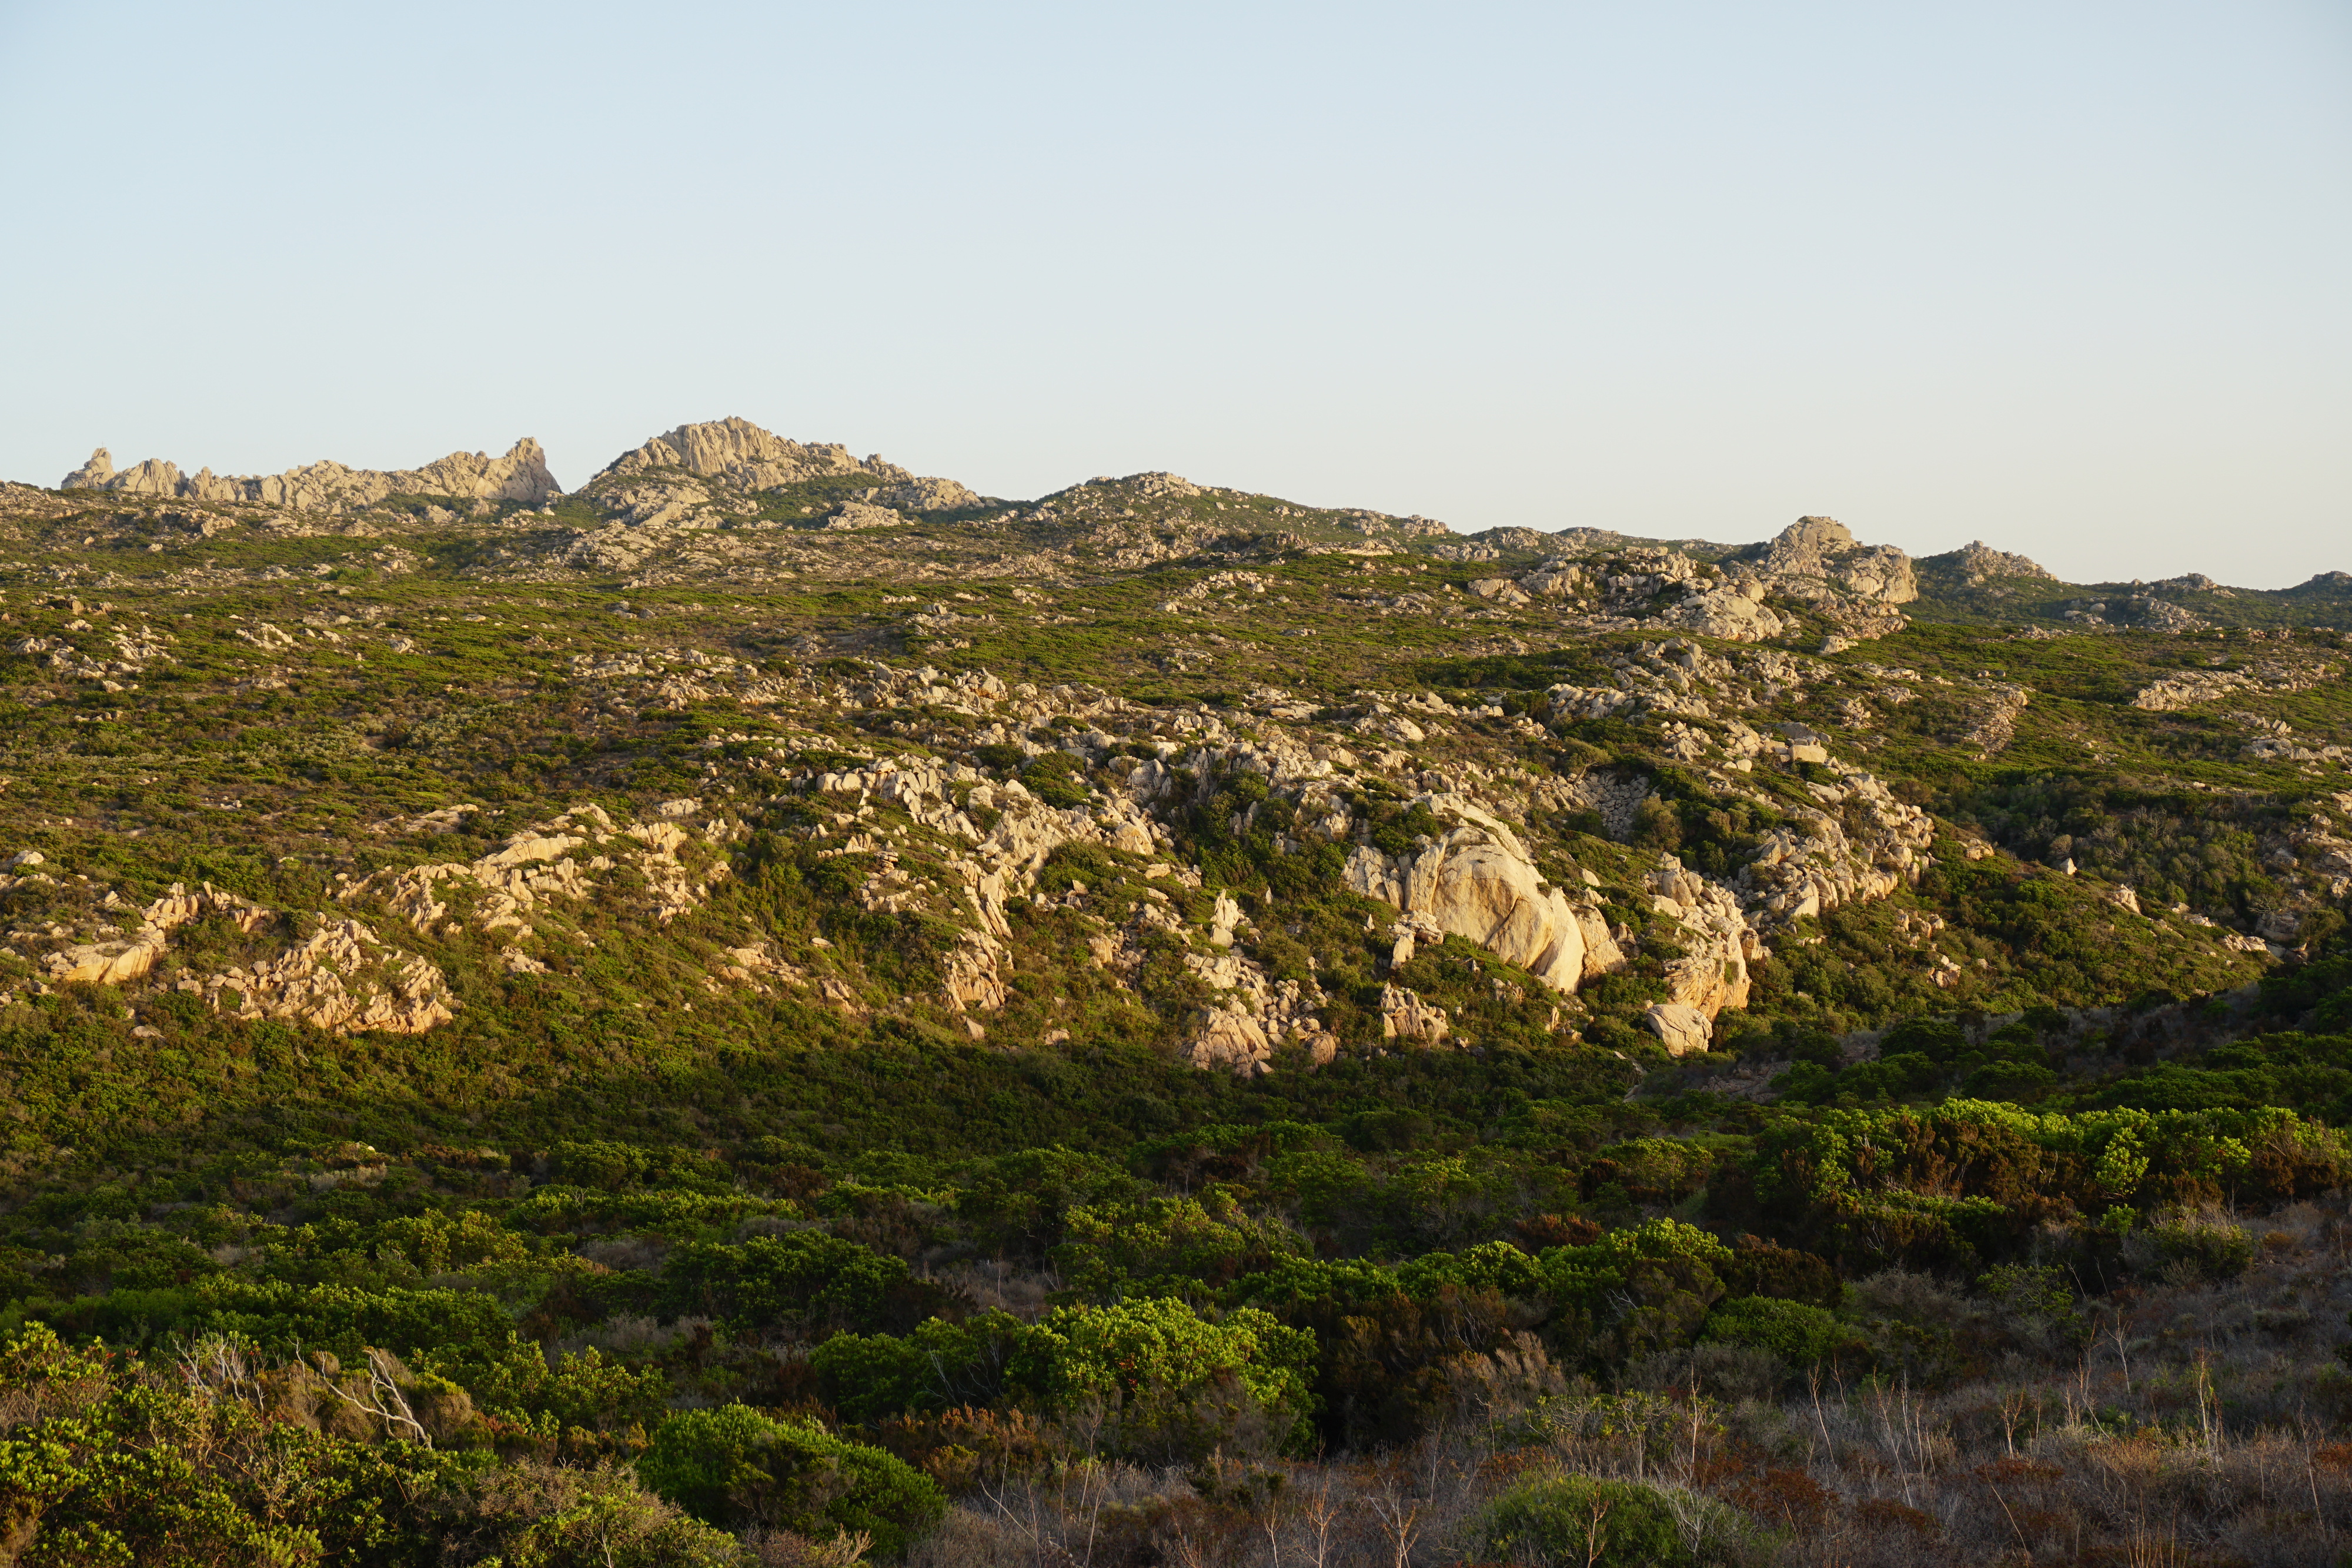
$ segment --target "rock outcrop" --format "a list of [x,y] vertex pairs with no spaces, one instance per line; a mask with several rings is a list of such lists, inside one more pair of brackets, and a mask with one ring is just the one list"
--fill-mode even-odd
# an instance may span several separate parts
[[983,505],[985,499],[954,480],[925,476],[882,489],[873,498],[883,506],[905,511],[924,512],[961,510]]
[[2020,578],[2049,581],[2058,580],[2053,574],[2025,556],[1997,550],[1979,540],[1971,542],[1952,552],[1922,559],[1921,565],[1948,566],[1959,571],[1968,584],[1973,587],[1989,580]]
[[1326,1065],[1337,1056],[1338,1044],[1318,1013],[1325,1000],[1320,992],[1292,980],[1272,981],[1255,963],[1229,952],[1211,957],[1188,955],[1188,966],[1213,991],[1215,998],[1194,1015],[1192,1031],[1184,1050],[1193,1066],[1254,1075],[1268,1071],[1275,1049],[1286,1041],[1297,1044],[1313,1065]]
[[825,518],[822,526],[829,530],[856,530],[898,527],[908,520],[898,512],[886,507],[856,501],[845,503]]
[[2248,674],[2230,670],[2192,671],[2159,680],[2134,694],[2130,706],[2147,712],[2174,712],[2226,697],[2257,684]]
[[1761,603],[1768,591],[1765,582],[1752,577],[1739,581],[1696,590],[1661,617],[1670,624],[1689,629],[1704,636],[1734,642],[1757,643],[1780,634],[1784,629],[1782,619]]
[[1383,1038],[1427,1046],[1442,1043],[1451,1032],[1451,1020],[1444,1009],[1408,988],[1389,985],[1383,988],[1381,1003]]
[[[1759,564],[1767,577],[1778,580],[1817,580],[1868,601],[1891,607],[1913,601],[1919,596],[1910,558],[1894,546],[1862,546],[1846,528],[1833,518],[1809,516],[1800,518],[1766,545]],[[1775,581],[1780,591],[1794,592],[1800,585],[1797,580]]]
[[990,930],[967,930],[947,956],[942,966],[944,997],[949,1006],[956,1012],[995,1011],[1003,1008],[1007,994],[1001,972],[1006,956],[1003,945]]
[[[47,956],[46,967],[54,981],[118,986],[147,976],[168,950],[173,932],[206,914],[223,915],[243,933],[250,934],[273,916],[269,910],[236,895],[215,891],[206,883],[198,893],[189,894],[182,883],[173,883],[166,894],[144,908],[140,927],[129,936],[72,946]],[[41,863],[36,854],[28,863]]]
[[[507,933],[510,941],[531,937],[539,911],[552,903],[576,902],[598,891],[600,876],[627,859],[643,878],[655,919],[665,924],[700,904],[710,881],[727,875],[724,861],[709,865],[699,881],[677,852],[688,844],[688,834],[671,819],[618,827],[601,808],[589,804],[519,831],[471,863],[446,862],[378,872],[349,885],[337,896],[346,904],[373,900],[424,933],[448,920],[453,898],[474,930]],[[698,801],[671,801],[674,818],[692,815]]]
[[1706,1051],[1712,1040],[1712,1021],[1706,1012],[1686,1003],[1670,1002],[1652,1005],[1645,1010],[1644,1020],[1670,1055],[1678,1056]]
[[1935,823],[1923,810],[1895,799],[1883,782],[1865,773],[1847,771],[1837,785],[1822,785],[1813,791],[1824,810],[1795,812],[1790,821],[1764,833],[1755,856],[1740,872],[1738,882],[1757,925],[1770,931],[1843,905],[1882,898],[1919,880],[1927,864],[1924,852],[1934,841]]
[[1411,854],[1391,857],[1372,846],[1359,846],[1347,863],[1344,879],[1349,890],[1381,900],[1446,934],[1461,936],[1528,971],[1552,988],[1570,994],[1589,977],[1623,964],[1596,907],[1573,905],[1562,890],[1547,885],[1512,830],[1485,811],[1456,798],[1424,796],[1421,802],[1460,824]]
[[415,470],[386,471],[354,469],[337,462],[322,461],[268,476],[216,476],[207,468],[185,476],[173,462],[151,458],[118,473],[106,448],[98,448],[84,465],[65,476],[58,487],[220,503],[246,503],[336,513],[362,509],[394,495],[434,495],[483,501],[511,500],[537,506],[562,493],[537,440],[526,437],[497,459],[479,453],[456,453]]
[[247,1019],[298,1020],[339,1035],[370,1031],[416,1035],[454,1019],[455,1000],[440,970],[422,957],[390,946],[368,925],[352,918],[328,920],[302,942],[265,962],[205,978],[182,980],[177,988],[201,995],[216,1009]]
[[625,477],[656,468],[677,468],[700,476],[723,478],[745,490],[763,490],[827,476],[863,474],[892,486],[918,483],[915,475],[876,455],[859,461],[839,444],[803,444],[779,436],[738,416],[718,421],[682,424],[619,456],[598,477]]

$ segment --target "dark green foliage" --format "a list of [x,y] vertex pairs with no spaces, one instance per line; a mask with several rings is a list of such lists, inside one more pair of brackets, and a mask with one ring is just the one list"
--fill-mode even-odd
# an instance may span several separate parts
[[2275,884],[2263,867],[2258,834],[2242,821],[2213,814],[2210,803],[2187,791],[2173,791],[2101,775],[2033,774],[2011,778],[1967,793],[1951,801],[1954,817],[1977,827],[2024,860],[2045,864],[2071,859],[2091,875],[2133,886],[2144,900],[2163,905],[2184,901],[2200,908],[2247,912],[2276,895]]
[[[726,1568],[740,1560],[738,1542],[643,1491],[625,1468],[501,1460],[482,1449],[427,1446],[348,1415],[292,1418],[284,1396],[302,1384],[298,1368],[266,1369],[231,1343],[204,1342],[176,1367],[62,1343],[45,1328],[20,1330],[0,1345],[0,1378],[16,1409],[0,1464],[0,1503],[14,1532],[10,1548],[27,1568],[75,1568],[89,1563],[333,1562],[366,1568],[425,1568],[446,1560],[443,1547],[513,1562],[642,1568]],[[446,1406],[421,1378],[408,1382],[410,1399],[438,1425]]]
[[2252,1110],[2263,1106],[2281,1106],[2339,1127],[2352,1123],[2352,1035],[2262,1034],[2178,1060],[2130,1070],[2077,1095],[2079,1104],[2099,1107],[2129,1107],[2151,1111]]
[[[1490,1558],[1556,1568],[1689,1568],[1721,1561],[1737,1550],[1746,1533],[1727,1509],[1700,1496],[1683,1499],[1679,1510],[1656,1490],[1635,1482],[1567,1476],[1525,1482],[1496,1500],[1478,1521],[1483,1550]],[[1694,1533],[1682,1515],[1698,1526]]]
[[665,1421],[636,1469],[649,1489],[698,1518],[732,1528],[770,1524],[823,1539],[840,1530],[868,1534],[881,1552],[895,1555],[945,1512],[946,1499],[934,1481],[881,1449],[842,1440],[811,1422],[773,1420],[740,1404],[682,1413]]
[[1020,768],[1020,779],[1030,792],[1051,806],[1065,808],[1085,805],[1088,798],[1083,779],[1084,764],[1065,751],[1046,751],[1033,758]]
[[1318,1346],[1313,1333],[1284,1325],[1265,1312],[1244,1307],[1209,1320],[1181,1301],[1162,1298],[1058,1310],[1021,1333],[1007,1369],[1008,1378],[1059,1416],[1106,1422],[1105,1442],[1111,1451],[1151,1462],[1198,1461],[1215,1452],[1264,1448],[1299,1453],[1309,1444],[1314,1402],[1307,1389]]
[[933,1317],[905,1335],[838,1333],[819,1344],[810,1357],[825,1396],[846,1418],[869,1423],[908,1411],[939,1411],[956,1406],[993,1405],[1005,1396],[1005,1364],[1021,1343],[1024,1325],[1008,1314],[992,1311],[957,1323]]
[[1954,1102],[1927,1112],[1834,1112],[1770,1128],[1759,1136],[1753,1163],[1718,1167],[1707,1197],[1711,1214],[1820,1253],[1852,1270],[1895,1265],[1964,1272],[2014,1255],[2044,1220],[2094,1220],[2109,1213],[2230,1201],[2275,1203],[2328,1188],[2342,1179],[2351,1157],[2336,1131],[2282,1110],[2142,1113],[2125,1111],[2038,1116],[1983,1102]]
[[719,1317],[744,1333],[779,1328],[866,1330],[910,1327],[943,1304],[938,1288],[914,1277],[903,1259],[878,1255],[865,1245],[805,1228],[779,1237],[758,1237],[740,1245],[694,1243],[677,1250],[663,1270],[657,1297],[667,1315],[688,1312]]
[[1850,1331],[1830,1312],[1805,1302],[1751,1295],[1722,1303],[1710,1313],[1700,1332],[1703,1339],[1767,1351],[1788,1365],[1800,1369],[1828,1359],[1854,1339]]

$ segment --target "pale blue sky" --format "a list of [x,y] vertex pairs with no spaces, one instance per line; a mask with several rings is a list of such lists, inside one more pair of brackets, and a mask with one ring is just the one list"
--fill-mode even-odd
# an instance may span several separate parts
[[660,428],[731,413],[1013,497],[1148,467],[1317,503],[1429,514],[1466,530],[1501,524],[1756,539],[1810,511],[1922,554],[1979,537],[2078,579],[2197,571],[2265,587],[2352,565],[2352,5],[2275,0],[2198,4],[1254,5],[37,5],[0,0],[0,474],[51,485],[93,447],[244,473],[328,457],[386,467],[539,435],[568,485]]

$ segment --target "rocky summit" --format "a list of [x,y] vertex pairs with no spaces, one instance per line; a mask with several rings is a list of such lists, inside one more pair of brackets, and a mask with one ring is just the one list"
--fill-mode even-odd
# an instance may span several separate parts
[[[1756,1561],[1833,1526],[1854,1550],[1990,1561],[2062,1517],[2080,1560],[2126,1561],[2138,1537],[2069,1489],[2095,1440],[2148,1496],[2197,1496],[2217,1563],[2296,1508],[2352,1529],[2341,1455],[2256,1484],[2261,1424],[2352,1417],[2336,1362],[2351,1095],[2352,576],[2262,591],[2197,577],[2074,584],[1988,542],[1920,559],[1823,516],[1726,522],[1747,544],[1446,524],[1139,472],[1015,500],[731,418],[658,433],[565,491],[535,440],[387,472],[323,462],[261,477],[94,455],[54,486],[0,485],[0,1069],[10,1127],[0,1198],[0,1292],[79,1408],[166,1396],[74,1344],[140,1344],[204,1406],[420,1470],[389,1490],[415,1540],[489,1540],[492,1482],[453,1479],[460,1454],[701,1551],[643,1560],[836,1562],[854,1545],[939,1562],[1013,1561],[998,1499],[1074,1459],[1192,1468],[1192,1529],[1306,1530],[1277,1482],[1307,1456],[1449,1455],[1464,1479],[1444,1562],[1570,1560],[1543,1519],[1717,1532],[1706,1553],[1576,1561]],[[1674,1431],[1674,1485],[1533,1501],[1502,1488],[1537,1447],[1616,1453],[1629,1430]],[[1023,1560],[1076,1561],[1070,1485],[1025,1492]],[[1256,1560],[1175,1554],[1179,1516],[1116,1502],[1124,1562]],[[1356,1546],[1409,1560],[1364,1489]]]

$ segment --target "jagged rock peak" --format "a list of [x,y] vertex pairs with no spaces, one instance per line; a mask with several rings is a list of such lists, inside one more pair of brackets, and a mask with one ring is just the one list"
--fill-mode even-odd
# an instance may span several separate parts
[[437,495],[480,500],[509,499],[537,505],[562,493],[548,467],[544,452],[535,438],[525,437],[497,459],[481,453],[455,453],[416,470],[385,471],[354,469],[329,459],[267,476],[215,476],[208,467],[186,476],[170,461],[150,458],[117,473],[106,447],[96,448],[87,463],[60,480],[59,487],[204,501],[258,503],[304,510],[341,512],[363,508],[394,494]]
[[724,478],[746,489],[767,489],[830,475],[863,474],[891,484],[910,484],[917,476],[876,455],[858,461],[840,444],[803,444],[779,436],[737,415],[719,421],[682,424],[619,456],[599,476],[624,477],[656,467],[676,467],[701,476]]
[[1996,550],[1979,540],[1971,542],[1952,552],[1931,559],[1937,564],[1957,567],[1971,584],[1990,578],[2013,577],[2055,581],[2054,575],[2032,559],[2021,555]]

